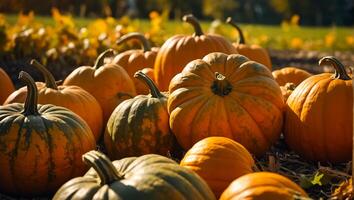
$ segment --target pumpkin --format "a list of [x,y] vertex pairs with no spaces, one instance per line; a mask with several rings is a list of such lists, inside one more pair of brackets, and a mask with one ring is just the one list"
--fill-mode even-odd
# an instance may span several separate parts
[[80,158],[86,152],[95,149],[96,143],[93,135],[90,129],[84,121],[77,115],[65,108],[49,104],[37,105],[37,88],[32,78],[25,72],[20,72],[19,79],[27,85],[28,94],[24,104],[16,103],[0,106],[0,175],[1,179],[0,184],[0,192],[18,196],[34,196],[50,194],[54,192],[64,183],[73,177],[83,175],[86,169]]
[[196,143],[192,148],[188,150],[183,159],[181,160],[180,165],[194,171],[205,180],[214,193],[216,197],[220,197],[221,194],[233,180],[243,175],[253,172],[252,168],[255,164],[251,154],[240,144],[228,138],[222,137],[208,137]]
[[[67,108],[75,113],[81,117],[89,126],[97,141],[101,134],[103,126],[102,123],[102,110],[99,104],[95,98],[86,91],[81,88],[77,86],[59,86],[57,85],[53,76],[45,67],[33,59],[30,64],[40,71],[44,77],[45,83],[41,82],[36,82],[38,93],[38,104],[52,104],[63,107]],[[27,87],[22,87],[11,94],[6,100],[4,104],[19,103],[24,103],[27,95]]]
[[274,78],[280,86],[284,86],[286,83],[290,83],[290,82],[296,85],[298,85],[303,81],[311,76],[312,74],[302,69],[301,69],[294,67],[284,67],[284,68],[277,70],[273,71],[272,73]]
[[70,74],[66,78],[63,83],[63,85],[75,85],[80,87],[87,91],[96,98],[100,105],[102,109],[103,113],[103,124],[105,124],[109,118],[112,112],[116,107],[119,104],[123,101],[136,95],[134,84],[133,82],[125,70],[121,67],[117,65],[108,63],[101,66],[101,64],[106,56],[113,55],[113,50],[109,49],[99,55],[93,67],[87,66],[82,66],[76,69]]
[[104,154],[96,151],[92,151],[83,155],[83,161],[92,168],[82,177],[78,177],[71,180],[64,184],[57,192],[54,196],[53,200],[69,199],[82,200],[99,199],[103,200],[114,199],[119,199],[123,200],[134,199],[159,200],[159,199],[180,200],[211,200],[215,199],[210,189],[207,185],[198,175],[191,171],[180,166],[172,160],[165,157],[153,154],[149,154],[139,157],[130,157],[111,162]]
[[307,195],[298,185],[287,178],[278,174],[269,172],[256,172],[254,173],[247,174],[233,181],[228,187],[221,195],[220,200],[282,200],[309,199]]
[[309,160],[318,161],[343,162],[351,159],[352,150],[353,116],[353,94],[351,77],[348,76],[343,65],[335,58],[331,56],[323,57],[319,62],[320,65],[332,65],[335,69],[335,73],[324,73],[312,76],[303,81],[292,93],[289,97],[287,101],[286,117],[284,129],[285,140],[289,147],[303,157]]
[[168,111],[170,115],[170,126],[178,141],[184,149],[190,149],[197,141],[210,136],[222,136],[230,138],[240,143],[253,154],[261,155],[279,138],[283,120],[284,101],[279,86],[273,78],[271,72],[263,65],[250,60],[244,56],[237,54],[227,55],[223,53],[212,53],[207,55],[202,59],[198,59],[191,62],[186,66],[182,72],[175,76],[171,82],[169,89],[168,106]]
[[116,159],[129,156],[138,156],[151,153],[167,155],[169,150],[171,150],[173,136],[170,132],[169,123],[169,116],[167,110],[167,97],[159,91],[150,78],[141,72],[138,72],[134,75],[151,89],[151,95],[139,95],[132,99],[127,100],[121,103],[113,112],[107,124],[106,130],[104,134],[104,143],[109,156],[112,158]]
[[140,33],[133,32],[135,33],[130,33],[123,36],[117,41],[118,45],[122,44],[130,40],[138,40],[142,45],[143,49],[139,49],[129,50],[123,52],[114,57],[112,63],[116,64],[124,68],[133,80],[136,90],[137,94],[149,94],[149,90],[145,86],[145,85],[136,79],[133,78],[135,72],[142,69],[147,67],[152,68],[154,65],[155,59],[157,55],[159,48],[155,47],[151,48],[149,41]]
[[297,86],[293,83],[286,83],[284,86],[280,86],[280,87],[284,100],[287,101],[288,97],[289,97],[296,87]]
[[194,26],[195,32],[193,36],[187,35],[176,35],[168,39],[161,47],[158,53],[156,58],[154,67],[155,79],[159,89],[163,91],[167,91],[169,86],[170,81],[174,76],[182,71],[186,64],[193,60],[201,58],[206,55],[212,52],[222,52],[228,54],[238,53],[234,46],[233,48],[231,43],[223,37],[219,35],[213,34],[203,34],[201,27],[196,18],[192,15],[185,15],[182,20]]
[[1,68],[0,69],[0,105],[4,102],[9,95],[15,90],[14,86],[10,78],[5,71]]
[[240,27],[235,23],[233,21],[231,17],[228,17],[226,21],[227,23],[236,28],[237,31],[239,36],[239,41],[233,44],[236,48],[239,54],[241,54],[249,58],[250,59],[255,61],[264,65],[270,70],[272,70],[272,66],[271,59],[266,49],[265,49],[258,45],[253,44],[251,45],[247,45],[242,31]]

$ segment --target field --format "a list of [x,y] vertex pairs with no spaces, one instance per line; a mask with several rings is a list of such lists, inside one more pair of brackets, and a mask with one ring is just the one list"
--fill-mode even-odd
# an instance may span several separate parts
[[[289,22],[285,21],[279,25],[240,24],[240,27],[243,29],[247,42],[261,45],[266,48],[273,49],[313,50],[326,51],[354,51],[354,27],[338,27],[334,26],[330,27],[305,27],[298,25],[295,19],[295,22]],[[164,40],[175,34],[189,34],[193,32],[192,27],[177,20],[171,20],[162,22],[160,25],[162,29]],[[230,40],[235,41],[237,38],[237,32],[230,26],[220,21],[211,22],[207,21],[202,21],[201,24],[202,28],[211,32],[218,33],[227,36]],[[149,32],[153,25],[150,20],[144,19],[129,20],[129,22],[138,32]],[[74,22],[77,27],[85,27],[97,19],[89,18],[74,18]],[[48,26],[52,26],[56,23],[52,17],[36,16],[35,20]],[[6,18],[10,24],[15,24],[18,19],[18,15],[8,15]],[[162,40],[157,43],[161,45]]]
[[[28,15],[0,15],[0,61],[0,65],[10,76],[17,89],[24,84],[17,79],[20,71],[25,70],[36,80],[43,80],[42,74],[38,73],[38,70],[30,66],[29,61],[34,58],[45,65],[57,80],[64,80],[76,67],[84,65],[92,65],[99,54],[110,47],[119,53],[131,48],[141,46],[135,41],[122,45],[117,45],[116,41],[123,35],[132,32],[142,32],[154,46],[161,46],[167,39],[176,34],[184,34],[191,35],[194,31],[191,25],[180,21],[171,21],[156,13],[150,13],[150,19],[132,19],[125,17],[119,19],[77,18],[63,15],[54,9],[52,17]],[[353,66],[354,56],[354,27],[306,27],[299,25],[300,18],[294,16],[291,20],[283,22],[277,26],[250,24],[240,24],[245,36],[246,43],[260,45],[267,50],[271,58],[273,70],[279,69],[288,66],[294,66],[315,74],[323,72],[333,72],[333,66],[320,67],[317,62],[324,56],[334,56],[346,66]],[[293,151],[287,146],[283,134],[279,140],[261,157],[255,158],[257,170],[276,172],[289,178],[298,184],[314,199],[330,199],[333,191],[343,181],[348,179],[351,173],[350,162],[334,164],[327,162],[310,162],[304,159]],[[239,38],[237,31],[229,25],[220,21],[202,21],[201,25],[204,32],[216,33],[224,36],[231,41],[235,41]],[[173,160],[180,160],[184,152],[179,148],[176,154],[169,154]],[[97,147],[104,152],[106,151],[102,140]],[[0,194],[0,199],[13,199]]]

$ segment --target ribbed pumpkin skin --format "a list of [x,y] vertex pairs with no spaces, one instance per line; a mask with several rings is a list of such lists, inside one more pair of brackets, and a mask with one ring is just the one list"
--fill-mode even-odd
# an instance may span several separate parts
[[239,54],[243,55],[247,57],[251,60],[255,61],[264,65],[270,70],[272,70],[272,65],[270,57],[267,51],[263,48],[257,45],[251,45],[243,44],[233,43]]
[[77,176],[82,175],[86,169],[81,160],[81,156],[86,152],[96,148],[95,140],[90,129],[84,121],[72,112],[62,107],[50,105],[38,105],[39,115],[24,116],[21,112],[24,109],[23,104],[15,103],[0,107],[0,164],[1,168],[0,173],[1,180],[0,185],[1,192],[14,195],[29,196],[33,196],[49,194],[56,191],[60,186],[71,178]]
[[127,100],[121,103],[113,112],[107,124],[106,130],[104,134],[104,143],[110,158],[117,159],[129,156],[139,156],[151,153],[159,154],[167,156],[168,152],[172,147],[173,136],[169,127],[169,116],[167,110],[167,97],[158,91],[155,85],[151,81],[152,94],[146,95],[139,95],[132,99]]
[[1,106],[6,99],[15,89],[13,84],[10,78],[3,69],[0,68],[0,104]]
[[139,94],[148,94],[149,92],[148,88],[138,80],[134,79],[134,73],[144,68],[153,68],[156,57],[159,50],[160,49],[155,47],[150,50],[152,51],[148,51],[144,52],[144,50],[138,49],[130,50],[123,52],[119,54],[113,59],[112,63],[120,66],[124,68],[132,79],[134,83],[136,89],[136,93]]
[[281,69],[273,71],[272,73],[274,78],[280,86],[284,86],[287,83],[293,83],[296,85],[298,85],[303,81],[313,75],[304,70],[298,68],[292,67],[286,67]]
[[123,101],[136,95],[134,84],[133,82],[125,70],[121,67],[117,65],[113,64],[105,64],[97,69],[93,68],[95,67],[83,66],[76,69],[64,80],[63,85],[75,85],[80,87],[87,91],[96,98],[100,105],[102,109],[103,113],[103,124],[105,124],[109,118],[111,114],[118,104],[119,104]]
[[[211,53],[203,58],[190,62],[181,73],[175,76],[171,82],[169,90],[170,94],[168,100],[168,110],[170,114],[170,126],[178,141],[184,149],[189,149],[195,143],[200,140],[209,136],[222,136],[230,138],[242,144],[251,152],[257,155],[263,154],[279,137],[283,119],[282,114],[284,107],[284,101],[279,87],[273,78],[270,71],[264,66],[255,62],[250,61],[245,57],[238,54],[228,55],[221,53]],[[221,73],[225,79],[221,81],[214,76],[216,72]],[[215,86],[217,92],[221,93],[226,92],[225,96],[214,93]],[[217,84],[224,85],[222,90]]]
[[248,174],[241,177],[232,182],[228,188],[224,191],[219,200],[292,200],[299,199],[295,197],[307,197],[307,194],[296,184],[287,178],[282,176],[278,174],[267,172],[257,172]]
[[[81,88],[76,86],[60,86],[56,89],[46,87],[45,83],[40,82],[36,82],[38,90],[38,104],[51,104],[64,107],[72,111],[81,117],[89,126],[97,142],[103,130],[102,129],[103,126],[102,121],[102,110],[99,104],[95,98],[87,92]],[[4,105],[14,103],[24,103],[27,95],[27,87],[22,87],[14,92],[8,97],[4,103]]]
[[[104,200],[115,199],[128,200],[133,199],[160,200],[213,200],[215,198],[205,182],[196,174],[189,170],[179,166],[174,161],[162,156],[150,154],[139,157],[130,157],[115,161],[112,164],[106,156],[102,169],[107,173],[103,173],[107,177],[113,177],[101,185],[101,180],[96,171],[92,168],[82,177],[75,178],[66,183],[58,190],[53,199],[56,200],[68,200],[72,199],[79,200],[84,200],[97,199]],[[95,157],[102,160],[102,156]],[[109,163],[111,167],[106,167]]]
[[182,160],[181,159],[180,165],[189,169],[195,172],[205,180],[214,193],[216,197],[219,197],[223,191],[227,188],[232,181],[241,176],[253,172],[252,168],[254,165],[254,161],[250,153],[240,144],[228,138],[222,137],[208,137],[198,142],[187,152]]
[[284,132],[285,139],[290,148],[305,158],[310,160],[338,162],[351,160],[352,150],[352,129],[353,116],[351,111],[353,110],[353,99],[352,80],[343,80],[331,78],[332,74],[328,73],[315,75],[307,79],[300,84],[296,88],[290,96],[287,101],[286,117],[285,121]]

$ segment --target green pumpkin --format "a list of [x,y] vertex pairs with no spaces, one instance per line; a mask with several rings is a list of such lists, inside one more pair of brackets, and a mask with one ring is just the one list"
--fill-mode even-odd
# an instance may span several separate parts
[[64,183],[73,177],[79,176],[85,173],[87,167],[81,162],[81,157],[85,152],[95,149],[96,145],[94,137],[88,125],[78,116],[66,108],[48,104],[44,105],[37,105],[38,91],[33,79],[26,72],[21,72],[19,77],[21,81],[26,83],[28,93],[26,99],[25,104],[16,103],[0,106],[0,193],[4,193],[17,196],[24,196],[29,197],[52,194]]
[[95,151],[90,151],[83,156],[83,161],[92,167],[84,176],[75,178],[64,184],[57,192],[52,200],[68,200],[72,199],[79,200],[84,200],[97,199],[104,200],[108,199],[131,200],[139,199],[152,200],[202,200],[215,199],[213,193],[204,181],[194,172],[180,166],[172,160],[162,156],[154,154],[150,154],[139,157],[132,157],[126,158],[112,162],[102,153]]
[[169,126],[169,116],[167,110],[167,97],[159,91],[152,80],[148,76],[141,72],[136,72],[135,77],[143,81],[150,88],[151,94],[147,95],[139,95],[132,99],[126,100],[117,106],[113,112],[108,122],[104,135],[104,143],[110,158],[114,159],[118,159],[129,156],[138,156],[151,153],[166,155],[171,148],[173,139],[173,134],[171,134]]

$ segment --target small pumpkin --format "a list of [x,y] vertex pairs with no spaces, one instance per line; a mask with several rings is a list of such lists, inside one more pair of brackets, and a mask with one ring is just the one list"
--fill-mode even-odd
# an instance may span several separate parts
[[96,143],[93,135],[90,129],[84,121],[77,115],[65,108],[49,104],[41,105],[37,105],[37,88],[31,76],[24,72],[20,72],[19,79],[27,85],[28,94],[24,104],[16,103],[0,106],[0,175],[1,179],[0,184],[0,192],[17,196],[25,196],[29,197],[52,194],[65,182],[74,177],[84,174],[86,169],[80,158],[86,152],[95,149]]
[[287,100],[286,118],[284,128],[284,134],[286,142],[290,148],[308,160],[319,161],[341,162],[350,160],[352,155],[353,113],[353,100],[352,79],[347,74],[343,65],[335,57],[327,56],[318,61],[320,65],[332,65],[335,69],[335,73],[324,73],[312,76],[303,81],[292,93]]
[[227,188],[232,181],[241,176],[253,172],[253,168],[255,163],[250,153],[240,144],[226,137],[208,137],[201,140],[195,144],[192,148],[188,150],[183,159],[181,160],[180,165],[189,169],[195,172],[205,180],[214,193],[217,198],[220,197],[221,193]]
[[156,83],[160,90],[167,91],[171,80],[174,76],[182,71],[186,64],[193,60],[201,58],[206,55],[212,52],[222,52],[228,54],[232,54],[237,53],[236,49],[228,40],[223,37],[219,35],[213,34],[204,34],[199,23],[196,18],[192,15],[183,15],[183,21],[191,24],[194,28],[195,32],[192,36],[188,35],[176,35],[168,39],[161,47],[158,53],[155,61],[154,70]]
[[241,28],[235,23],[233,21],[231,17],[228,17],[226,21],[227,23],[236,28],[237,31],[239,36],[239,41],[233,44],[236,48],[239,54],[241,54],[247,57],[251,60],[253,60],[264,65],[270,70],[272,70],[272,66],[271,59],[266,49],[265,49],[258,45],[253,44],[251,45],[247,45]]
[[10,94],[15,91],[15,88],[10,78],[5,71],[1,68],[0,69],[0,105],[4,104],[3,103]]
[[133,82],[125,70],[121,67],[115,64],[106,64],[102,65],[103,61],[106,56],[113,56],[113,50],[109,49],[99,55],[93,67],[89,66],[82,66],[76,69],[70,74],[66,78],[63,83],[63,85],[75,85],[80,87],[87,91],[96,98],[100,105],[102,109],[103,113],[103,124],[107,124],[106,123],[116,106],[125,100],[131,98],[136,95],[134,84]]
[[145,86],[145,85],[136,79],[134,77],[135,72],[144,68],[152,68],[154,65],[155,59],[160,48],[155,47],[151,47],[149,42],[143,34],[135,32],[124,35],[117,42],[118,45],[124,44],[126,42],[130,40],[138,40],[142,45],[143,49],[134,49],[125,51],[116,55],[111,63],[116,64],[124,68],[132,79],[134,83],[136,90],[137,94],[149,94],[149,90]]
[[99,199],[103,200],[116,199],[126,200],[130,199],[163,200],[167,199],[172,200],[211,200],[216,199],[207,185],[198,175],[191,171],[180,166],[172,160],[165,157],[153,154],[149,154],[139,157],[131,157],[111,162],[104,154],[96,151],[91,151],[83,155],[83,161],[92,168],[82,177],[78,177],[71,180],[64,184],[57,192],[52,200],[71,200],[69,199],[82,200]]
[[[32,60],[31,63],[32,66],[39,70],[44,77],[45,83],[41,82],[36,82],[38,93],[38,104],[52,104],[63,107],[67,108],[75,113],[81,117],[89,126],[97,141],[101,135],[103,126],[102,121],[102,110],[99,104],[95,98],[90,94],[88,92],[77,86],[59,86],[57,85],[53,76],[45,67],[35,60]],[[27,95],[27,88],[26,86],[17,90],[10,95],[6,100],[4,104],[19,103],[24,103]]]
[[122,102],[113,112],[107,124],[106,130],[104,134],[104,143],[109,156],[112,158],[116,159],[129,156],[137,156],[152,153],[167,155],[172,146],[173,135],[170,131],[169,124],[169,116],[167,110],[167,97],[159,91],[152,80],[142,72],[137,72],[134,76],[148,86],[151,91],[151,95],[139,95],[134,98]]
[[210,136],[221,136],[230,138],[240,143],[253,154],[262,155],[280,136],[283,118],[284,101],[279,86],[273,78],[271,72],[263,65],[250,60],[244,56],[237,54],[227,55],[223,53],[211,53],[200,59],[194,60],[187,65],[182,72],[176,75],[171,81],[169,89],[168,106],[168,111],[170,115],[170,126],[178,141],[184,149],[190,149],[197,141]]
[[302,69],[301,69],[294,67],[284,67],[284,68],[277,70],[273,71],[272,74],[274,78],[280,86],[284,86],[287,83],[292,83],[296,85],[298,85],[303,81],[311,76],[312,74]]
[[256,172],[254,173],[247,174],[233,181],[229,186],[223,193],[220,198],[220,200],[279,200],[284,200],[309,199],[307,194],[298,185],[287,178],[278,174],[269,172]]
[[287,83],[283,86],[280,86],[280,88],[284,99],[286,102],[288,98],[295,89],[296,87],[297,86],[293,83]]

